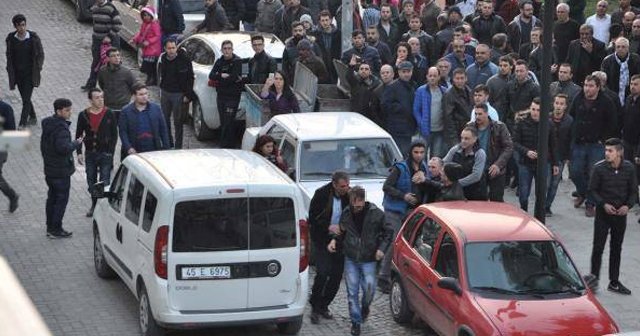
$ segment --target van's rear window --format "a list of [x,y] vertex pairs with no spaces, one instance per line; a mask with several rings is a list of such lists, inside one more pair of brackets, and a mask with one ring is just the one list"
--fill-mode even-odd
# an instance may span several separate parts
[[230,199],[197,200],[182,202],[176,204],[173,229],[173,252],[201,252],[280,248],[296,246],[296,225],[293,201],[288,198],[238,198]]

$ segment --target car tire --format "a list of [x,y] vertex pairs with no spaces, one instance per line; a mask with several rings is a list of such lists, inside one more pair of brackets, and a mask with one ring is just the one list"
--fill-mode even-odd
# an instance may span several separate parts
[[101,243],[100,235],[97,229],[94,229],[94,266],[97,274],[100,278],[107,279],[112,279],[116,277],[116,274],[112,268],[108,264],[104,256],[104,252],[103,247]]
[[194,100],[192,103],[192,108],[193,122],[194,132],[197,140],[202,141],[211,139],[213,136],[213,132],[206,124],[203,117],[203,113],[202,108],[198,100]]
[[278,330],[281,334],[290,335],[297,335],[301,329],[303,323],[303,319],[302,317],[298,317],[288,322],[278,323],[276,325]]
[[91,18],[88,11],[90,9],[85,6],[85,0],[76,0],[75,7],[75,16],[77,21],[80,22],[87,22]]
[[141,285],[139,292],[139,324],[142,336],[163,336],[167,334],[164,328],[160,327],[154,319],[150,305],[149,297],[144,286],[145,285]]
[[391,313],[393,318],[396,322],[401,324],[405,323],[409,323],[413,317],[413,313],[410,308],[404,289],[398,277],[393,277],[391,287],[389,300]]

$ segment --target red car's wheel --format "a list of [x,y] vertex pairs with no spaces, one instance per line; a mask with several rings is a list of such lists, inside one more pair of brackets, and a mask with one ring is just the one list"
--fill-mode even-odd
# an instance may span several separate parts
[[410,308],[404,290],[400,281],[397,277],[393,277],[392,282],[390,293],[390,307],[392,314],[394,320],[398,323],[406,323],[410,322],[413,316],[413,313]]

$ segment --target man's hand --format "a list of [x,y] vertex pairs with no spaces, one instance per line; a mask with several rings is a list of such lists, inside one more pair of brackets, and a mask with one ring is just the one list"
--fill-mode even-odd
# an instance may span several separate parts
[[527,157],[533,160],[537,159],[537,152],[535,151],[530,150],[526,152]]
[[231,76],[227,73],[221,73],[221,77],[224,79],[228,78]]
[[327,250],[331,253],[335,253],[336,251],[336,240],[334,239],[332,239],[329,244],[328,243]]
[[612,215],[617,215],[617,210],[610,204],[606,203],[605,205],[604,203],[604,209],[607,214]]
[[555,73],[558,69],[558,64],[553,64],[550,69],[551,71],[551,73]]
[[424,172],[422,171],[417,171],[412,177],[412,182],[417,184],[422,183],[426,180],[426,177]]
[[490,177],[493,178],[496,176],[500,173],[500,168],[495,164],[493,164],[489,167],[488,172]]
[[135,154],[137,153],[135,149],[132,147],[126,152],[129,154]]
[[340,228],[338,224],[331,224],[328,229],[329,231],[335,234],[339,234],[340,232]]
[[83,164],[84,166],[84,158],[83,154],[78,154],[77,156],[77,160],[78,164],[82,166]]
[[352,54],[349,64],[351,66],[355,66],[357,63],[357,58],[355,53],[353,54]]
[[593,50],[593,42],[591,41],[587,41],[583,40],[582,42],[581,40],[581,46],[589,53],[591,53]]
[[616,214],[619,216],[623,216],[627,215],[629,211],[629,207],[625,205],[623,205],[616,210]]
[[379,261],[383,259],[384,255],[384,253],[382,251],[378,250],[377,249],[375,257],[377,261]]
[[184,96],[183,99],[183,103],[190,103],[191,101],[188,97]]
[[417,204],[418,201],[416,196],[415,195],[411,193],[408,193],[404,195],[404,200],[408,203],[412,205],[413,205]]

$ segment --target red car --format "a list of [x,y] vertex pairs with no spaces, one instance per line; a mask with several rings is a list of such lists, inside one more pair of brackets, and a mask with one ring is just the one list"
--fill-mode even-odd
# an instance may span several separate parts
[[452,336],[529,335],[561,336],[574,335],[605,335],[619,332],[617,325],[596,299],[586,280],[582,278],[565,249],[552,232],[531,216],[508,204],[501,203],[460,201],[438,203],[420,206],[409,215],[395,241],[390,306],[394,320],[399,323],[409,322],[414,313],[440,335]]

